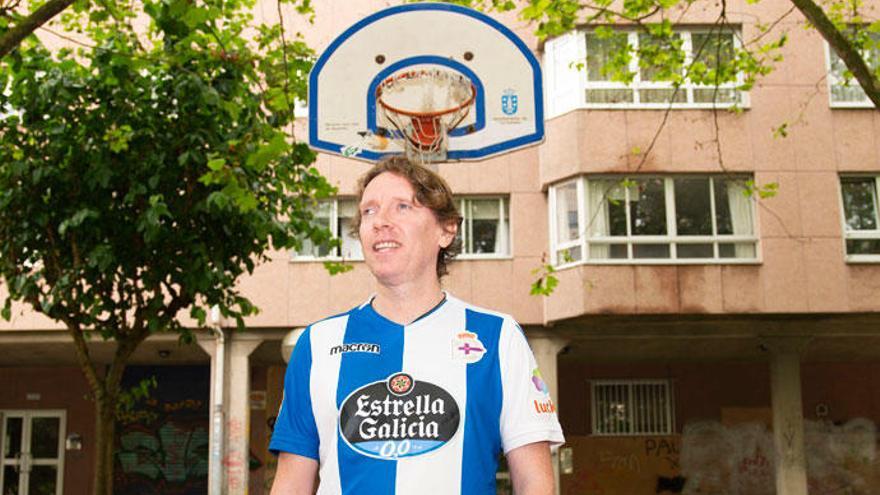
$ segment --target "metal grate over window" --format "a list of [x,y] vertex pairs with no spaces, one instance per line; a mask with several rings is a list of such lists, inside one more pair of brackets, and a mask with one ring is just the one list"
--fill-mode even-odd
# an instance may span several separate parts
[[592,431],[594,435],[610,435],[614,436],[672,434],[674,429],[674,412],[672,402],[671,386],[669,380],[597,380],[591,382],[592,412]]

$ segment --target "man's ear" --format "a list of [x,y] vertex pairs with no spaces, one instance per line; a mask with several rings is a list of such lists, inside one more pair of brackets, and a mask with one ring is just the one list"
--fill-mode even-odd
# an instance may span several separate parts
[[440,247],[444,249],[449,247],[454,241],[458,230],[458,225],[455,221],[451,221],[443,226],[443,233],[440,239]]

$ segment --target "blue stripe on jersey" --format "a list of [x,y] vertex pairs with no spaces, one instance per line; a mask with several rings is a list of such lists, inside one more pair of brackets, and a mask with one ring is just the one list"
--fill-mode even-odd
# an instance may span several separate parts
[[495,477],[498,465],[498,457],[501,451],[500,420],[502,405],[502,388],[498,348],[503,321],[501,317],[478,312],[468,309],[466,313],[466,330],[477,334],[487,352],[478,362],[467,364],[467,393],[464,432],[462,463],[461,495],[496,494]]
[[[374,343],[380,345],[380,355],[358,352],[343,353],[341,360],[337,391],[337,408],[340,409],[344,401],[352,392],[369,383],[384,380],[394,373],[402,371],[404,340],[403,326],[391,322],[374,311],[370,303],[361,308],[353,310],[348,320],[343,343]],[[342,494],[394,495],[395,491],[397,461],[371,458],[357,452],[348,445],[337,429],[338,443],[337,455]]]
[[293,350],[285,376],[284,400],[274,428],[269,450],[276,454],[280,451],[292,453],[317,460],[319,459],[319,437],[311,404],[310,380],[312,364],[311,335],[311,326],[300,335]]

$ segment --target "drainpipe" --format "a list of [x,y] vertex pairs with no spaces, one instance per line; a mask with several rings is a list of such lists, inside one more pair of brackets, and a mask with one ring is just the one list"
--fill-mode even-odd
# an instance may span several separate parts
[[210,455],[210,468],[209,479],[211,483],[210,495],[223,495],[224,478],[223,457],[225,443],[224,438],[225,369],[225,335],[221,325],[221,318],[219,307],[215,306],[211,308],[211,330],[216,339],[215,356],[215,373],[213,382],[214,388],[213,392],[214,402],[212,406],[212,413],[211,422],[213,443]]

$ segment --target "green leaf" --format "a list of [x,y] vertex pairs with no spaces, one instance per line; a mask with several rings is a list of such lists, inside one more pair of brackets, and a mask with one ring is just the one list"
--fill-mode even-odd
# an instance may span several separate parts
[[777,127],[772,128],[772,134],[774,138],[784,138],[788,136],[788,123],[785,122]]
[[290,148],[283,133],[276,133],[274,137],[266,144],[260,147],[258,151],[247,158],[247,165],[258,171],[265,169],[267,165],[280,157],[283,153]]
[[207,8],[191,7],[186,10],[186,13],[179,19],[192,29],[199,24],[203,23],[211,17],[210,12]]
[[[104,139],[109,145],[112,152],[117,153],[128,150],[129,142],[133,136],[134,132],[130,125],[125,124],[118,127],[113,126],[104,134]],[[114,85],[116,85],[116,79],[109,75],[105,80],[105,84],[112,80]]]
[[[530,290],[530,295],[550,296],[554,291],[558,284],[558,279],[554,274],[556,271],[555,267],[550,264],[544,263],[531,273],[533,274],[540,273],[541,275],[536,281],[532,283]],[[566,253],[563,262],[570,262],[571,258]]]
[[330,261],[325,261],[323,264],[328,273],[332,276],[348,272],[354,269],[354,265],[349,263]]
[[11,299],[7,298],[3,307],[0,311],[0,317],[7,321],[11,321]]
[[199,326],[204,326],[207,319],[207,314],[204,308],[195,305],[190,308],[190,316],[197,321]]
[[59,234],[64,235],[71,228],[75,228],[80,226],[88,219],[94,219],[99,217],[99,213],[89,207],[85,207],[77,212],[69,218],[61,223],[58,229]]
[[216,158],[208,161],[207,165],[210,170],[215,171],[219,171],[226,165],[226,160],[222,158]]
[[251,211],[256,209],[258,205],[258,201],[256,197],[251,193],[247,192],[243,192],[236,196],[235,200],[241,212],[246,212]]

